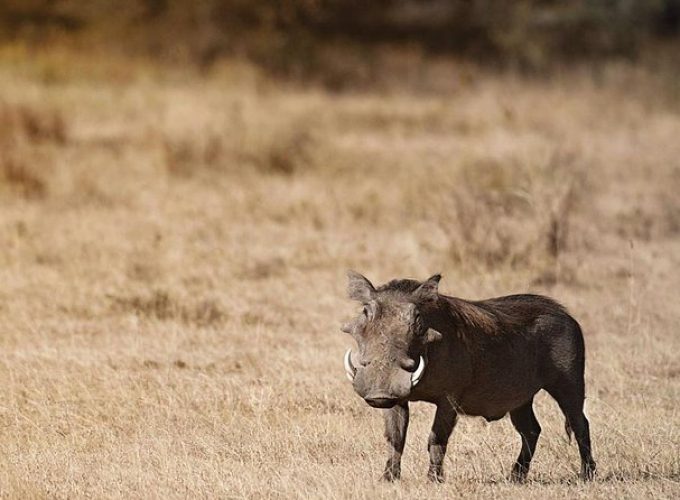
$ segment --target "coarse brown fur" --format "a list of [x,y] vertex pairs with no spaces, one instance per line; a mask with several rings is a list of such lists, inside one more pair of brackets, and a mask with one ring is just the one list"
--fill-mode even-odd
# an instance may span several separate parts
[[[497,420],[509,413],[513,424],[522,439],[521,451],[513,467],[511,478],[520,482],[526,477],[541,429],[532,409],[533,396],[543,388],[557,401],[566,419],[566,429],[574,432],[581,456],[581,477],[591,479],[596,469],[592,456],[588,421],[583,413],[585,348],[580,326],[564,307],[548,297],[525,294],[475,301],[440,295],[437,289],[440,276],[436,275],[423,282],[412,280],[394,280],[376,289],[367,279],[350,271],[349,296],[364,303],[363,315],[342,328],[357,340],[359,350],[354,359],[354,389],[372,406],[385,409],[386,436],[390,447],[390,454],[383,477],[392,481],[400,476],[400,464],[408,423],[409,401],[426,401],[438,406],[428,442],[430,457],[429,478],[436,481],[443,480],[443,461],[448,440],[459,415],[481,416],[490,421]],[[413,385],[411,378],[421,356],[425,363],[424,375]]]

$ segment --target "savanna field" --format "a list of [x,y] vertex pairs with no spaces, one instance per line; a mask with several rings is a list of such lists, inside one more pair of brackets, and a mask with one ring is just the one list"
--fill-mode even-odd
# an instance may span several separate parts
[[[424,61],[389,69],[399,76],[377,80],[374,86],[338,92],[277,81],[244,63],[225,63],[204,74],[134,61],[81,59],[57,50],[27,55],[18,48],[3,50],[0,61],[0,495],[9,498],[414,498],[437,497],[597,498],[680,498],[680,106],[675,78],[615,61],[594,69],[569,69],[541,79],[491,72],[464,63]],[[508,418],[495,423],[463,418],[453,434],[446,460],[447,484],[433,485],[426,481],[426,444],[434,406],[413,404],[400,484],[379,483],[386,455],[380,411],[367,407],[346,381],[341,358],[353,341],[338,328],[358,307],[345,297],[346,269],[355,269],[379,284],[396,277],[424,278],[442,272],[441,293],[473,299],[523,292],[545,293],[562,302],[581,323],[586,337],[587,406],[599,476],[591,485],[577,481],[579,462],[576,444],[567,440],[559,407],[545,392],[538,395],[535,408],[543,430],[527,484],[517,486],[506,480],[521,443]]]

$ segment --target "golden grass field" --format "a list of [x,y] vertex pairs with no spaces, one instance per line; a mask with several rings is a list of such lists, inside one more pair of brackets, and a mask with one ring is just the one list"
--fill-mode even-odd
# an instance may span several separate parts
[[[437,497],[604,498],[680,498],[680,102],[662,77],[629,65],[610,63],[595,72],[573,69],[540,80],[493,73],[463,64],[434,62],[377,82],[374,88],[339,94],[273,81],[246,64],[225,64],[209,74],[97,59],[83,61],[58,51],[32,54],[7,49],[0,54],[0,422],[0,495],[10,498],[182,498],[414,498]],[[357,307],[345,298],[345,271],[351,267],[379,283],[395,277],[424,277],[442,272],[441,292],[475,299],[527,291],[549,294],[565,304],[584,327],[587,347],[587,403],[599,476],[591,485],[579,482],[577,445],[568,443],[557,404],[542,392],[536,402],[543,431],[528,482],[519,486],[505,481],[521,443],[507,418],[490,425],[480,419],[462,419],[452,437],[446,461],[447,484],[428,484],[426,442],[434,407],[414,403],[400,484],[378,482],[386,457],[381,414],[357,398],[343,373],[342,354],[353,343],[338,327]]]

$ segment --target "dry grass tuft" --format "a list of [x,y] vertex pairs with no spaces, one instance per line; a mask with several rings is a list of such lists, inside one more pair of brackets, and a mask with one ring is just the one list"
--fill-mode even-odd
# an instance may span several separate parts
[[5,145],[10,142],[52,142],[60,144],[66,143],[68,134],[66,122],[62,113],[55,109],[38,107],[25,104],[17,104],[13,105],[3,102],[0,106],[0,134]]
[[427,202],[418,208],[423,216],[436,212],[439,229],[447,236],[449,261],[454,267],[470,266],[481,273],[495,268],[530,269],[544,280],[553,281],[557,279],[553,271],[563,252],[580,243],[570,239],[570,226],[579,206],[589,195],[589,188],[582,158],[558,148],[532,157],[510,155],[506,157],[472,157],[461,163],[460,169],[449,176],[433,176],[420,184],[414,184],[413,205],[423,193],[427,193]]
[[47,183],[41,172],[40,172],[24,160],[19,159],[13,154],[5,152],[0,159],[0,185],[4,184],[8,188],[22,197],[29,198],[43,198],[47,193]]
[[317,151],[323,147],[320,135],[316,129],[317,124],[311,117],[280,117],[264,115],[252,116],[244,116],[243,112],[236,111],[233,116],[229,116],[219,125],[211,125],[200,131],[181,130],[179,137],[165,136],[162,143],[166,168],[171,175],[186,177],[202,172],[213,172],[232,173],[244,170],[262,174],[294,175],[314,166]]
[[217,302],[211,299],[199,300],[193,303],[176,298],[168,292],[163,290],[154,290],[149,293],[142,295],[135,295],[128,297],[122,297],[110,296],[114,312],[133,313],[139,317],[164,321],[179,321],[183,323],[201,326],[219,325],[227,319],[227,315]]
[[24,104],[11,105],[3,102],[0,106],[0,189],[4,185],[7,189],[24,198],[32,199],[43,198],[47,195],[49,187],[48,177],[52,168],[50,146],[63,146],[67,141],[67,127],[64,117],[58,110],[49,108],[44,109]]

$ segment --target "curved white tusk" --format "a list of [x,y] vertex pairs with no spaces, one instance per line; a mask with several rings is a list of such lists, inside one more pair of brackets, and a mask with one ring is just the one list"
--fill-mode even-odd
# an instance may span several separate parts
[[351,359],[351,348],[346,351],[344,358],[344,366],[346,373],[347,378],[351,381],[355,380],[354,379],[356,370],[353,365]]
[[412,386],[414,386],[418,384],[424,372],[425,366],[425,362],[424,358],[420,355],[419,364],[417,368],[411,375],[411,380]]

